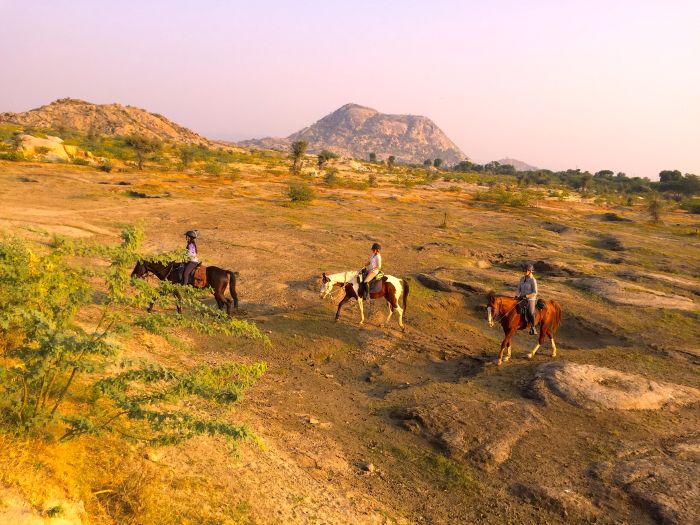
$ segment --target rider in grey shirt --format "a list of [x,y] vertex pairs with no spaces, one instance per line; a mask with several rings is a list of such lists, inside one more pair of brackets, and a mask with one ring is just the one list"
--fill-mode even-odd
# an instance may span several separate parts
[[516,299],[520,300],[527,299],[528,303],[529,322],[531,322],[531,327],[530,334],[537,335],[537,329],[535,325],[536,303],[538,290],[537,286],[537,282],[533,275],[534,268],[532,264],[527,264],[522,267],[525,274],[519,281],[516,294]]

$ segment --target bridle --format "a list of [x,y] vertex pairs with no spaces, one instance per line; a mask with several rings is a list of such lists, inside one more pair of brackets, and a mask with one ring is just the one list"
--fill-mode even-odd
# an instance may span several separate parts
[[501,298],[497,299],[499,302],[499,310],[498,314],[493,317],[492,318],[491,322],[495,324],[497,322],[499,322],[510,315],[511,312],[516,309],[518,305],[524,301],[524,299],[522,299],[515,303],[515,305],[511,308],[504,314],[500,314],[500,299]]

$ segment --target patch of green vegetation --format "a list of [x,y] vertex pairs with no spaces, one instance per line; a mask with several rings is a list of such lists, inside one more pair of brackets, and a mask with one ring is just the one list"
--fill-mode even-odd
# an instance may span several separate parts
[[477,191],[473,196],[473,200],[477,202],[483,202],[494,203],[501,206],[522,207],[529,206],[533,196],[533,192],[526,190],[513,191],[502,187],[493,187],[485,191]]
[[307,184],[303,183],[294,183],[289,185],[287,190],[287,194],[292,203],[307,203],[313,201],[316,195],[312,187]]
[[433,472],[442,488],[447,489],[465,489],[471,491],[479,491],[479,483],[475,477],[470,473],[466,467],[443,455],[444,454],[430,454],[426,456],[426,462]]

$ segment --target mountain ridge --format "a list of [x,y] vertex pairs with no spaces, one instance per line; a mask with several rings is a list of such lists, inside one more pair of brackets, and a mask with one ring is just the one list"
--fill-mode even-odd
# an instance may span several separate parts
[[343,156],[366,159],[370,153],[375,153],[380,160],[394,155],[397,162],[412,163],[421,163],[427,159],[441,158],[445,163],[455,163],[468,158],[432,120],[425,116],[389,114],[382,113],[372,108],[354,103],[347,103],[314,123],[284,138],[267,137],[239,142],[240,145],[277,149],[285,149],[295,140],[306,140],[309,144],[309,152],[316,153],[323,149],[328,149]]
[[64,98],[25,112],[12,113],[8,112],[0,113],[0,123],[8,123],[56,130],[70,129],[85,133],[95,133],[108,136],[139,134],[152,138],[185,143],[206,144],[210,141],[191,130],[172,121],[161,115],[136,107],[114,103],[108,104],[97,104],[82,100],[69,98]]

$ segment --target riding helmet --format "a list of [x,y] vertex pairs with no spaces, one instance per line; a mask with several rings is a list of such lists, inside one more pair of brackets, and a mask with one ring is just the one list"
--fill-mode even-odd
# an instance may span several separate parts
[[184,235],[193,239],[196,239],[198,236],[198,232],[195,230],[190,230],[186,232],[185,233]]
[[381,250],[381,248],[380,244],[376,243],[374,243],[371,248],[371,250]]
[[527,264],[523,264],[522,267],[523,271],[534,271],[534,265],[530,263],[525,263]]

